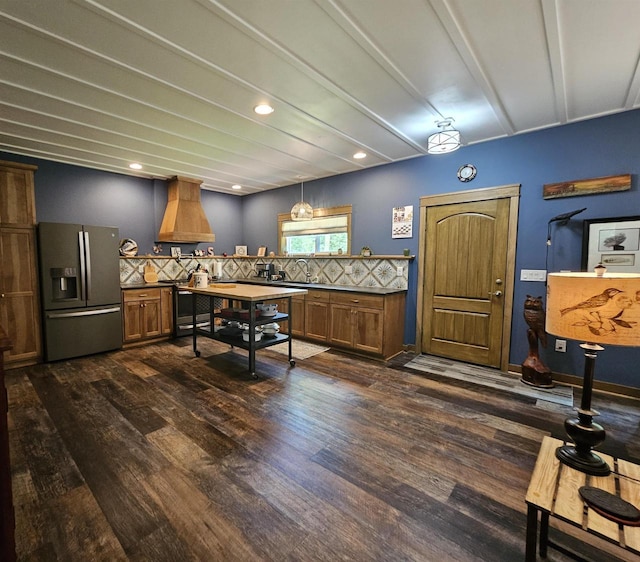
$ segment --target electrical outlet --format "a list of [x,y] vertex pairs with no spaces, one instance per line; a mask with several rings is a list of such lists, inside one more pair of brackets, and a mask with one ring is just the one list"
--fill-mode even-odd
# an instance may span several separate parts
[[555,342],[555,351],[565,353],[566,351],[566,340],[560,339],[556,339]]
[[144,266],[139,266],[138,270],[140,274],[141,273],[144,273]]
[[547,270],[532,270],[522,269],[520,279],[522,281],[537,281],[542,282],[546,281]]
[[353,266],[349,265],[346,265],[345,268],[345,274],[352,274],[353,272]]
[[403,272],[404,270],[403,266],[397,266],[396,273],[396,274],[398,277],[402,277],[403,276]]

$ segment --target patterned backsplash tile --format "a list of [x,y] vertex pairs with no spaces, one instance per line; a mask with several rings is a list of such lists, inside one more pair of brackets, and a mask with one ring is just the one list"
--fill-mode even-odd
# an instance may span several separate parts
[[[306,266],[296,258],[229,258],[207,257],[183,257],[176,259],[145,257],[135,258],[120,258],[120,284],[144,284],[143,269],[147,262],[155,267],[159,280],[168,280],[185,279],[200,265],[208,270],[212,276],[216,276],[222,279],[248,279],[256,276],[258,264],[273,263],[276,273],[283,270],[288,281],[301,282],[305,280]],[[379,258],[374,257],[368,258],[305,258],[312,281],[316,283],[359,287],[408,289],[408,268],[413,262],[405,259]],[[397,275],[397,267],[402,267],[402,276]]]

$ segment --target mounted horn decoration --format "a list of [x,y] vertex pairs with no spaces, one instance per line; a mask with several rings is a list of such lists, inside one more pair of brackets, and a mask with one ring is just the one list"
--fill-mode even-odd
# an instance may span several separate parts
[[215,238],[201,204],[200,189],[201,180],[175,176],[168,183],[168,200],[158,238],[159,242],[182,242],[187,243],[214,242]]

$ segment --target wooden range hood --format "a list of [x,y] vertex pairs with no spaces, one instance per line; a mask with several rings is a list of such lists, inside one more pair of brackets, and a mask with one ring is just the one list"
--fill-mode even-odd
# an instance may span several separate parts
[[181,242],[185,243],[214,242],[215,238],[201,204],[200,187],[202,180],[176,176],[169,180],[168,187],[168,200],[158,238],[159,242]]

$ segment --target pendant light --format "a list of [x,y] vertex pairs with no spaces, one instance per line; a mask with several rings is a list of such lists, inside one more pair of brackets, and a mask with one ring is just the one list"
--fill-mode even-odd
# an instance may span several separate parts
[[291,217],[293,221],[313,220],[313,210],[312,206],[304,201],[303,181],[301,184],[301,200],[294,205],[291,210]]
[[440,129],[440,132],[432,134],[428,139],[427,150],[428,154],[443,154],[455,151],[461,146],[460,137],[460,132],[453,128],[451,124],[454,120],[453,118],[448,118],[437,123],[437,125]]

